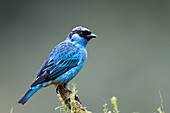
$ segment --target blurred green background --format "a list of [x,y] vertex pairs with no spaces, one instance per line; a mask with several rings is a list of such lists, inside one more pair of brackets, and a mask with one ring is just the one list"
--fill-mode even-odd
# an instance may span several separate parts
[[[123,1],[119,0],[101,1],[97,0],[85,1],[71,1],[43,0],[39,1],[5,0],[1,0],[0,3],[0,85],[0,113],[9,113],[11,107],[14,106],[14,113],[59,113],[53,109],[61,104],[55,92],[54,85],[39,91],[23,106],[17,104],[18,100],[23,96],[32,82],[40,66],[49,54],[53,47],[65,39],[70,31],[75,27],[81,25],[91,29],[94,33],[98,35],[98,38],[90,41],[87,46],[88,52],[88,58],[86,64],[77,76],[71,81],[70,86],[72,82],[77,84],[78,94],[84,106],[95,113],[102,113],[104,100],[107,100],[110,104],[110,98],[115,95],[118,99],[118,107],[121,113],[130,113],[134,112],[147,113],[153,113],[160,105],[159,90],[162,94],[164,102],[165,112],[169,112],[170,100],[170,81],[170,1],[160,0],[131,0]],[[112,109],[111,104],[108,105],[109,109]]]

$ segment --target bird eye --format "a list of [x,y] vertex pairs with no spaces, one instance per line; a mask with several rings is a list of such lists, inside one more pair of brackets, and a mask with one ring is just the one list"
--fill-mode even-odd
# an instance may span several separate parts
[[91,32],[86,30],[84,31],[80,31],[78,34],[82,37],[86,36],[90,34],[91,34]]
[[88,35],[92,33],[91,32],[86,30],[87,31],[83,31],[83,33],[84,35]]
[[79,33],[79,35],[83,35],[84,34],[81,30]]

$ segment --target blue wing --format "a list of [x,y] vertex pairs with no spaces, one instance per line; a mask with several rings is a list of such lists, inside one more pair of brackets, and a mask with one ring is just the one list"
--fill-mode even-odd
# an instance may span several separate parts
[[[41,84],[45,82],[49,82],[48,81],[56,79],[57,77],[63,74],[68,71],[72,68],[78,65],[80,57],[80,55],[78,49],[79,48],[75,48],[68,46],[69,47],[63,47],[68,49],[67,50],[63,50],[61,53],[62,48],[59,48],[52,52],[53,55],[51,55],[45,60],[38,73],[37,72],[37,76],[36,78],[33,82],[31,86],[32,87],[37,86],[35,85]],[[58,52],[59,51],[61,52]]]

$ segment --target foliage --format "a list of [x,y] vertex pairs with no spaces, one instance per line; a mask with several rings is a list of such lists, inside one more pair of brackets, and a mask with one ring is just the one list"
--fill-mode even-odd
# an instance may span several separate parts
[[[73,84],[72,94],[70,98],[71,102],[70,100],[71,110],[69,110],[68,106],[64,103],[61,97],[59,97],[60,101],[62,101],[62,105],[56,108],[57,109],[55,110],[60,109],[60,113],[69,113],[67,112],[76,113],[91,113],[93,112],[85,111],[76,111],[77,107],[79,107],[81,106],[77,106],[77,105],[75,101],[75,96],[78,91],[76,90],[76,86],[77,85]],[[117,98],[113,96],[111,99],[111,103],[113,104],[113,113],[119,113],[118,107],[117,104]],[[161,103],[161,107],[160,107],[157,109],[159,113],[165,113],[163,109],[164,108],[163,104],[163,100],[160,92],[159,92]],[[103,112],[106,113],[112,113],[111,111],[107,109],[107,102],[105,99],[105,104],[102,106],[104,107]],[[141,113],[139,112],[132,112],[135,113]]]
[[[62,103],[62,105],[57,107],[57,108],[54,109],[56,110],[60,110],[60,113],[69,113],[67,112],[74,113],[93,113],[91,112],[86,110],[86,107],[85,109],[84,107],[85,111],[82,111],[82,105],[81,107],[79,102],[79,105],[75,100],[75,96],[78,91],[76,90],[76,86],[75,84],[71,84],[73,85],[72,94],[70,98],[70,102],[71,108],[70,110],[67,104],[65,104],[65,103],[61,97],[59,95],[59,98]],[[111,102],[113,105],[114,110],[112,111],[115,113],[119,113],[117,105],[117,99],[116,97],[112,97],[111,100]],[[159,92],[161,104],[161,107],[160,107],[156,110],[160,113],[165,113],[163,109],[164,109],[163,100],[160,92]],[[106,113],[113,113],[109,110],[108,112],[107,106],[107,102],[105,99],[105,104],[102,106],[104,107],[103,112]],[[13,106],[10,111],[10,113],[13,113]],[[135,113],[140,113],[138,112],[132,112]],[[156,113],[155,111],[154,113]]]
[[112,103],[114,108],[113,112],[118,113],[119,113],[117,106],[116,99],[117,101],[116,97],[112,97],[111,99],[111,103]]
[[165,113],[163,109],[164,108],[163,103],[163,101],[160,91],[159,92],[161,103],[161,107],[160,107],[157,109],[159,113]]
[[10,113],[13,113],[13,106],[10,111]]

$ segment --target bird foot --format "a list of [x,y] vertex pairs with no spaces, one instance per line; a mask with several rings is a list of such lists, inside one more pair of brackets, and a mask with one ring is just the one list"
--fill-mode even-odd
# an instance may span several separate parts
[[[80,98],[79,100],[78,95],[75,95],[75,100],[78,101],[81,105],[82,103],[80,102]],[[70,101],[70,97],[66,99],[65,103],[69,103]]]

